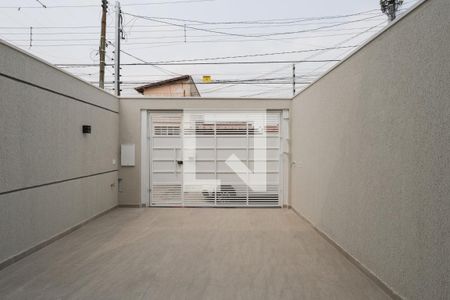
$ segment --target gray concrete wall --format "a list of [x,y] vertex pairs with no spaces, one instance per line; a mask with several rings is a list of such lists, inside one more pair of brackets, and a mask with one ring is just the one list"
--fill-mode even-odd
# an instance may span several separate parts
[[136,154],[135,152],[136,164],[134,167],[121,167],[119,176],[121,180],[119,195],[119,203],[122,205],[141,205],[141,149],[141,118],[140,114],[142,110],[171,110],[194,109],[286,109],[290,109],[291,99],[259,99],[237,98],[235,99],[227,98],[130,98],[122,97],[120,100],[120,144],[135,144]]
[[295,98],[292,105],[292,158],[291,185],[292,205],[295,209],[401,296],[410,299],[448,299],[450,292],[450,73],[450,2],[446,0],[428,0],[419,6]]
[[[5,261],[106,210],[117,205],[117,174],[118,154],[119,106],[117,98],[32,56],[5,43],[0,43],[0,241],[0,263]],[[82,125],[92,125],[92,134],[82,135]]]

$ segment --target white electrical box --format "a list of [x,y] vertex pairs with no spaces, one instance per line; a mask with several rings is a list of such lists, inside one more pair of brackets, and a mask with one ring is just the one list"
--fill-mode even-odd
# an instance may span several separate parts
[[121,144],[121,166],[135,166],[135,144]]

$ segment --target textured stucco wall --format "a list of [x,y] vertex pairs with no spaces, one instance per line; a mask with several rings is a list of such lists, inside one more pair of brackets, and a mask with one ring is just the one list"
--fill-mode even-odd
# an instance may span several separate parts
[[[119,107],[117,98],[49,65],[37,58],[4,43],[0,43],[0,241],[0,263],[108,209],[117,205],[117,177],[118,153]],[[92,134],[82,135],[81,127],[86,124],[92,126]]]
[[240,99],[224,98],[124,98],[120,98],[120,144],[136,144],[136,154],[135,152],[136,164],[134,167],[123,167],[120,169],[121,187],[119,194],[119,203],[123,205],[141,205],[141,192],[140,187],[141,175],[141,145],[140,141],[141,137],[141,118],[140,114],[141,110],[171,110],[194,109],[250,109],[290,109],[291,100],[285,99],[252,99],[244,98]]
[[336,68],[297,96],[292,103],[292,148],[291,198],[293,207],[401,296],[410,299],[449,299],[450,291],[450,58],[450,2],[446,0],[430,0],[423,3]]

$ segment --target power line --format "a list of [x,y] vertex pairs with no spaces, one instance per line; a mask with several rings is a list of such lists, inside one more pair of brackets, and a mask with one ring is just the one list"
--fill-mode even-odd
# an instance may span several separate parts
[[[278,24],[297,23],[307,21],[345,18],[377,12],[380,11],[377,9],[373,9],[365,11],[350,14],[313,17],[288,18],[272,19],[247,20],[233,21],[210,22],[206,21],[187,19],[167,17],[159,17],[139,16],[153,19],[164,20],[168,20],[177,21],[185,23],[187,22],[197,24],[196,26],[203,25],[215,25],[246,24]],[[126,14],[133,15],[128,13]]]
[[[125,54],[143,63],[145,63],[149,64],[153,67],[161,71],[166,74],[175,75],[180,75],[180,74],[167,70],[158,66],[156,66],[136,56],[121,49],[120,52]],[[112,44],[109,40],[108,43]]]
[[[289,27],[298,26],[313,25],[334,24],[338,24],[339,22],[334,21],[332,22],[316,22],[310,23],[288,24],[260,24],[241,26],[214,27],[210,27],[210,29],[248,29],[259,28],[282,27]],[[97,29],[99,26],[89,25],[81,25],[77,26],[35,26],[36,29],[42,30],[65,29]],[[137,24],[132,26],[135,28],[161,28],[174,27],[171,25],[147,25]],[[10,30],[13,29],[27,29],[27,26],[0,26],[0,29]],[[181,30],[173,29],[168,30],[152,30],[152,32],[178,32]],[[210,26],[207,24],[198,24],[195,26]],[[133,31],[136,32],[149,32],[147,31]],[[106,26],[109,28],[113,28],[113,26]],[[362,28],[354,28],[357,29],[364,29]],[[63,34],[67,32],[62,32]],[[382,15],[379,16],[382,17]]]
[[[248,76],[253,75],[258,75],[261,73],[222,73],[208,72],[208,75],[215,76],[227,76],[246,75]],[[122,76],[127,77],[163,77],[166,75],[156,74],[135,74],[125,75],[125,74]],[[205,73],[188,73],[192,76],[201,76],[205,75]],[[321,74],[317,73],[314,75],[310,75],[310,77],[315,77]],[[304,77],[304,75],[297,75],[297,77]],[[279,73],[281,72],[277,72],[275,73]]]
[[[269,72],[264,73],[255,77],[254,79],[261,78],[264,76],[273,74],[278,72],[285,68],[285,66],[280,67],[282,68],[278,68]],[[214,92],[235,86],[237,85],[233,84],[228,84],[228,85],[217,88],[212,89],[207,91],[208,92]]]
[[[68,31],[48,32],[39,32],[39,31],[34,34],[39,35],[94,35],[98,35],[100,31],[89,31],[85,32],[81,31],[73,32]],[[368,29],[368,25],[364,27],[340,28],[336,28],[328,30],[317,30],[317,32],[334,32],[356,30]],[[169,30],[151,30],[153,31],[145,30],[133,30],[132,33],[151,33],[170,32],[174,32],[178,33],[181,31],[178,29],[173,29]],[[0,34],[9,35],[25,35],[28,33],[24,31],[25,32],[0,32]],[[166,35],[161,35],[159,36],[151,36],[159,39],[165,37],[176,38],[185,37],[180,35],[176,36]],[[190,38],[195,37],[201,37],[218,36],[216,35],[189,35]],[[250,27],[238,27],[241,28],[260,28],[258,27],[252,26]],[[134,38],[147,38],[145,37],[139,36]],[[26,30],[30,27],[24,27],[22,29]],[[134,27],[142,27],[137,25]],[[232,28],[239,28],[237,27],[229,27]],[[228,29],[227,27],[222,29]],[[40,29],[35,27],[34,27],[36,29]]]
[[[127,38],[127,40],[145,40],[142,42],[135,42],[127,43],[127,45],[148,45],[146,44],[157,45],[184,44],[186,43],[181,40],[177,40],[177,36],[155,36],[153,37],[135,37]],[[344,36],[359,33],[359,32],[350,32],[339,34],[335,34],[315,35],[311,36],[289,37],[270,39],[269,41],[290,40],[303,39],[311,39],[325,37]],[[203,40],[189,40],[188,43],[209,43],[232,42],[254,42],[267,41],[267,39],[230,39],[222,40],[207,39]],[[39,39],[35,41],[42,42],[55,42],[59,41],[63,42],[82,41],[95,41],[98,39],[90,38],[79,38],[65,39],[59,38],[61,39]],[[172,41],[160,42],[154,43],[150,41],[155,40],[167,39],[169,38],[175,39]],[[18,42],[24,42],[29,40],[27,39],[13,39],[9,41]],[[193,37],[212,37],[217,35],[200,35],[198,36],[190,36]],[[67,45],[63,43],[64,44],[42,44],[39,46]],[[81,46],[91,46],[91,44],[78,44]],[[182,36],[178,36],[178,38],[185,38]],[[373,30],[373,27],[369,28]],[[26,35],[25,33],[22,35]]]
[[281,52],[261,53],[253,54],[239,55],[231,56],[215,57],[203,58],[187,59],[179,60],[159,61],[154,62],[156,63],[173,63],[184,62],[207,61],[212,60],[229,59],[240,58],[255,57],[290,54],[312,52],[326,50],[334,50],[338,49],[355,48],[359,46],[357,45],[352,45],[350,46],[335,47],[325,48],[307,49],[303,50],[283,51]]
[[[199,81],[199,82],[188,83],[186,84],[208,85],[213,85],[230,84],[230,83],[238,85],[254,85],[252,84],[259,85],[257,84],[262,85],[262,84],[267,85],[291,85],[293,81],[285,81],[275,82],[271,81],[249,82],[236,80],[234,81],[223,81],[211,82],[207,83]],[[121,81],[121,85],[125,85],[126,84],[131,85],[148,84],[148,82],[141,81],[131,82],[125,82]],[[296,82],[296,84],[304,85],[308,85],[312,82]],[[98,81],[89,81],[89,83],[94,84],[98,83]],[[105,82],[105,84],[115,84],[113,83],[115,82],[111,81],[109,82]]]
[[[182,41],[176,39],[183,39],[185,36],[169,36],[148,36],[130,37],[126,40],[153,40],[170,39],[174,39],[174,41],[168,41],[171,42],[175,41],[180,42]],[[49,39],[47,38],[43,38],[36,41],[47,42],[55,42],[60,41],[64,42],[77,41],[96,41],[99,39],[91,38],[70,38],[66,39],[62,38],[53,38]],[[200,38],[217,37],[217,35],[197,35],[188,37],[192,38]],[[10,40],[17,42],[29,41],[26,39],[21,38],[17,39]],[[330,35],[317,35],[313,36],[307,36],[310,37],[314,37],[314,38],[318,37],[329,36]],[[306,38],[304,37],[295,37],[293,38],[288,38],[286,39]],[[283,40],[287,38],[283,38],[281,39],[271,39],[274,40]],[[343,34],[348,35],[353,34],[353,32]],[[193,42],[199,42],[199,40],[193,40]],[[24,33],[21,35],[26,35],[29,33]],[[237,41],[247,41],[245,39]],[[261,40],[267,40],[265,39],[258,39]],[[209,40],[204,40],[205,42]],[[98,34],[100,33],[95,33]],[[7,35],[9,34],[4,34]],[[34,34],[37,35],[39,34]],[[231,40],[226,40],[229,41]],[[129,43],[132,44],[134,43]]]
[[[256,42],[262,42],[267,41],[264,39],[249,39],[227,40],[229,39],[221,40],[217,40],[211,39],[209,40],[190,40],[189,43],[229,43]],[[320,35],[297,37],[287,37],[274,39],[270,39],[271,41],[286,40],[297,40],[312,39],[324,37],[328,37],[347,36],[356,33],[352,32],[341,34],[334,34]],[[182,41],[178,41],[154,42],[147,41],[145,42],[136,42],[126,43],[127,46],[136,45],[153,45],[150,47],[145,48],[153,48],[172,45],[181,44],[186,44]],[[39,47],[56,47],[89,46],[97,46],[97,44],[85,43],[63,43],[61,44],[35,44],[32,46]],[[365,30],[363,33],[369,32],[375,28],[380,26],[380,24],[369,28],[369,30]],[[21,39],[23,40],[8,40],[11,42],[16,42],[20,41],[25,42],[29,40]],[[73,39],[65,41],[82,40],[97,40],[95,39]],[[16,46],[22,47],[26,47],[29,45],[21,44],[16,44]],[[45,40],[34,40],[37,42],[41,42]],[[358,34],[362,32],[357,32]]]
[[[278,23],[273,24],[269,23],[253,24],[251,23],[246,26],[244,22],[242,26],[231,26],[209,27],[212,25],[206,24],[194,24],[197,26],[206,26],[210,29],[249,29],[262,28],[285,27],[294,27],[303,26],[331,24],[337,24],[340,22],[334,21],[330,22],[326,21],[322,21],[320,22],[308,22],[306,23],[302,22],[283,24],[276,24]],[[132,26],[138,28],[162,28],[173,27],[173,25],[162,24],[158,25],[146,25],[139,24]],[[151,32],[171,32],[175,31],[179,32],[181,30],[175,29],[168,30],[154,30]],[[188,25],[190,23],[185,23]],[[380,17],[383,15],[379,15]]]
[[[99,7],[102,5],[64,5],[46,6],[42,4],[39,0],[35,0],[37,1],[42,5],[40,6],[4,6],[0,7],[0,9],[36,9],[45,8],[49,9],[62,8],[86,8]],[[216,0],[180,0],[178,1],[168,1],[156,2],[136,3],[132,3],[121,5],[124,6],[137,6],[156,5],[185,4],[203,2],[211,2]]]
[[[155,74],[151,73],[153,74],[143,73],[145,74],[128,74],[130,75],[123,74],[122,77],[136,77],[140,78],[149,77],[158,77],[158,79],[164,79],[171,78],[171,75]],[[260,75],[260,73],[255,73],[256,71],[252,73],[220,73],[210,72],[206,73],[214,77],[225,76],[251,76]],[[305,74],[297,75],[298,78],[314,78],[320,75],[322,73],[314,73],[316,74],[306,76]],[[206,74],[203,72],[201,73],[189,73],[189,75],[194,76],[202,76]],[[88,72],[86,73],[77,73],[78,75],[82,75],[97,74],[98,76],[98,72]],[[278,73],[283,76],[286,72],[281,73],[282,72],[275,72],[271,73],[274,74]],[[288,76],[286,76],[286,78],[291,78]]]
[[41,6],[42,8],[46,8],[48,7],[39,0],[36,0],[36,2],[38,2]]
[[[366,30],[349,38],[342,41],[335,45],[336,46],[340,46],[354,39],[371,30],[372,29],[370,28]],[[328,64],[324,64],[317,68],[316,68],[309,73],[306,74],[306,76],[310,75],[312,73],[317,71],[321,68],[327,65]],[[381,23],[376,25],[371,28],[373,28],[380,26],[382,24],[384,24],[384,22]],[[319,55],[320,55],[320,51],[318,54],[313,55],[313,57]]]
[[[231,85],[231,86],[239,84],[244,84],[241,82],[237,83],[239,82],[227,81],[223,81],[217,84],[233,83]],[[268,84],[292,84],[292,82],[272,82]],[[208,91],[205,92],[214,92],[220,89],[225,88],[230,86],[229,84],[228,86],[222,87],[221,88]],[[354,38],[360,35],[364,33],[365,32],[360,32],[355,36],[351,37]],[[262,82],[252,82],[252,84],[257,84]],[[348,41],[349,40],[346,40],[342,42],[340,43],[344,43]],[[322,51],[320,52],[325,52],[329,49],[323,49],[326,51]],[[308,83],[303,83],[305,84],[307,84]],[[298,83],[301,84],[303,84],[302,83]],[[377,26],[379,26],[378,24]]]
[[[157,63],[153,62],[139,63],[124,63],[120,66],[136,66],[159,65],[216,65],[231,65],[254,64],[270,64],[303,63],[309,63],[332,62],[337,62],[341,60],[327,59],[322,60],[295,60],[263,61],[245,61],[223,62],[202,62],[180,63]],[[83,67],[98,66],[95,64],[55,64],[56,66],[65,67]]]
[[217,0],[188,0],[180,1],[182,0],[178,1],[168,1],[158,2],[140,3],[133,3],[123,4],[122,6],[126,7],[135,6],[158,5],[162,5],[177,4],[187,4],[191,3],[208,2],[213,2]]
[[[77,31],[73,32],[69,31],[45,32],[41,32],[37,31],[35,35],[98,35],[100,31],[96,30],[97,31]],[[369,28],[369,26],[365,26],[363,27],[340,28],[324,29],[317,30],[315,29],[311,29],[312,31],[317,32],[335,32],[357,30],[363,30]],[[165,35],[153,36],[142,36],[134,37],[134,39],[151,38],[159,38],[157,39],[166,38],[183,38],[185,35],[171,35],[163,34]],[[177,29],[171,30],[133,30],[132,33],[150,33],[169,32],[180,33],[181,31]],[[25,31],[30,27],[22,27],[24,31],[20,32],[8,32],[6,31],[0,32],[0,34],[11,35],[24,35],[28,34]],[[190,38],[203,37],[216,37],[217,34],[212,35],[204,34],[199,35],[189,35]],[[305,30],[305,33],[309,32],[309,30]],[[34,27],[35,29],[39,29],[39,27]],[[239,27],[242,28],[248,28],[246,27]]]
[[[265,27],[274,27],[293,26],[289,24],[303,23],[302,25],[307,25],[330,24],[329,22],[314,23],[304,24],[303,22],[318,20],[322,20],[344,18],[354,16],[367,14],[371,12],[379,11],[379,9],[373,9],[367,11],[359,12],[351,14],[330,16],[303,18],[285,19],[287,18],[279,19],[265,19],[250,21],[239,21],[217,22],[210,22],[171,18],[162,18],[160,19],[177,20],[184,22],[191,22],[197,26],[224,25],[241,24],[256,25],[258,26],[230,27],[211,28],[215,29],[256,28]],[[98,25],[79,25],[77,26],[34,26],[35,29],[69,29],[92,28],[98,28]],[[166,25],[135,25],[132,27],[146,28],[167,27],[174,26],[168,24]],[[0,29],[28,29],[30,26],[0,26]],[[121,6],[140,5],[149,5],[149,3],[136,3],[132,4],[125,4]],[[281,21],[286,20],[292,23],[282,23],[272,22],[277,20]],[[0,7],[1,8],[13,8],[17,9],[19,7]],[[100,7],[100,5],[90,5],[93,7]],[[400,9],[402,12],[408,9]],[[185,2],[189,3],[189,1],[180,1]],[[215,0],[207,0],[211,2]],[[37,9],[41,7],[33,7]],[[154,19],[158,17],[150,17]],[[382,16],[382,13],[377,15]],[[404,4],[409,3],[405,1]],[[27,8],[26,6],[21,8]]]
[[[363,32],[361,32],[354,36],[339,43],[334,46],[337,47],[351,40],[356,37],[361,35],[367,31],[371,29],[370,27],[369,29]],[[320,55],[325,52],[327,52],[327,50],[324,50],[307,57],[309,59]],[[216,89],[210,91],[213,92],[226,88],[232,87],[235,85],[231,84],[224,87],[223,87],[218,88]],[[310,73],[305,76],[307,76],[311,74],[313,72],[310,72]],[[263,76],[259,76],[255,78],[262,77]],[[375,25],[378,26],[380,25]]]
[[[313,17],[288,18],[249,20],[231,21],[211,22],[199,20],[188,19],[168,17],[148,17],[150,18],[162,20],[169,20],[182,22],[183,24],[188,23],[195,24],[196,26],[209,25],[222,25],[245,24],[275,25],[291,24],[296,23],[301,23],[307,21],[321,20],[334,19],[347,18],[356,16],[361,15],[373,14],[380,15],[380,10],[377,8],[368,10],[349,14],[339,15],[333,15]],[[409,3],[409,1],[404,1],[404,4]],[[402,10],[407,10],[405,9],[399,9]]]
[[134,17],[165,24],[171,25],[182,28],[188,28],[193,30],[214,33],[222,35],[253,38],[264,37],[276,36],[283,35],[290,35],[299,33],[316,31],[321,29],[330,28],[341,26],[353,23],[372,19],[380,17],[379,15],[372,16],[361,19],[354,20],[343,22],[336,24],[319,27],[313,29],[292,31],[281,32],[262,34],[244,34],[228,32],[214,30],[195,27],[188,25],[182,24],[178,24],[165,21],[150,17],[138,15],[133,14],[124,12],[125,15],[129,15]]

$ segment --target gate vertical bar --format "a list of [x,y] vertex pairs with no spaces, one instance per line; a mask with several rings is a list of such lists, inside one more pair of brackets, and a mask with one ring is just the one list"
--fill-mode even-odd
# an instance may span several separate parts
[[[246,150],[247,154],[246,155],[247,171],[246,177],[247,175],[247,182],[248,184],[249,180],[249,166],[250,168],[249,161],[249,139],[249,120],[247,120],[246,123],[246,143],[247,145]],[[246,188],[246,206],[249,206],[249,185],[247,184]]]
[[[215,174],[214,178],[217,180],[218,180],[217,175],[217,167],[218,169],[217,160],[217,120],[215,120],[214,123],[214,141],[215,139],[214,146],[214,163],[215,167],[214,170]],[[218,189],[217,183],[214,188],[214,206],[217,206],[217,187]]]
[[[180,127],[180,131],[179,133],[181,141],[180,142],[180,148],[182,160],[184,161],[184,147],[185,129],[184,131],[185,123],[185,116],[184,109],[181,113]],[[181,197],[182,207],[185,207],[185,194],[184,196],[185,191],[184,182],[185,173],[184,163],[181,168],[182,168],[181,177]]]

